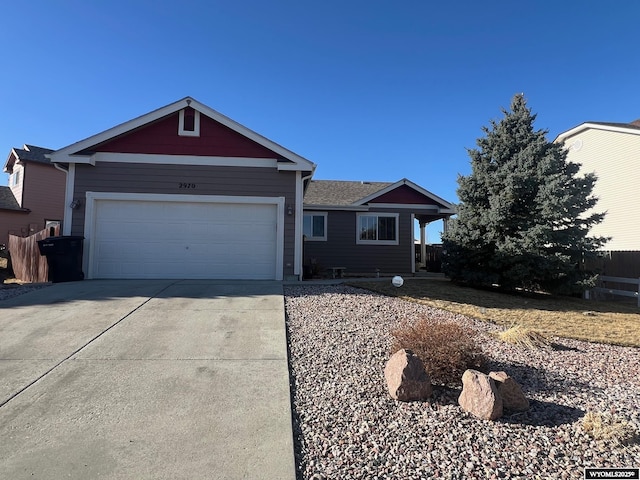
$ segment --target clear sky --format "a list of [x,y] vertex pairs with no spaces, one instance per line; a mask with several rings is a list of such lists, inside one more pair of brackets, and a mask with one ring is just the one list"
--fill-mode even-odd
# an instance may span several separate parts
[[[490,119],[499,119],[515,93],[524,93],[537,118],[536,127],[549,131],[548,139],[585,121],[629,122],[640,118],[640,61],[639,46],[640,2],[634,0],[440,1],[414,0],[230,1],[208,0],[163,1],[159,0],[32,0],[0,2],[4,33],[0,48],[3,73],[0,77],[0,147],[8,155],[11,148],[29,144],[58,149],[189,95],[317,164],[315,179],[394,181],[406,177],[450,202],[456,202],[457,175],[471,172],[466,148],[472,148]],[[437,241],[441,223],[429,227],[428,241]]]

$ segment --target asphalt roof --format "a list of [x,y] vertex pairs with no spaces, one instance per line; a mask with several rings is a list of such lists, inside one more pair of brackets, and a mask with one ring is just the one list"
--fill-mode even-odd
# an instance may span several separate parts
[[343,206],[350,205],[393,184],[392,182],[373,182],[322,180],[312,180],[306,190],[304,197],[304,204],[309,205],[322,205]]
[[584,123],[588,123],[597,125],[610,126],[615,127],[628,128],[640,130],[640,125],[636,124],[635,122],[633,123],[627,123],[605,122],[598,122],[591,121],[587,122]]
[[20,207],[11,190],[9,186],[0,186],[0,209],[5,210],[10,210],[23,211],[26,210]]
[[23,160],[36,162],[50,164],[50,160],[44,156],[54,151],[55,150],[29,145],[24,145],[25,149],[14,148],[19,160],[23,161]]

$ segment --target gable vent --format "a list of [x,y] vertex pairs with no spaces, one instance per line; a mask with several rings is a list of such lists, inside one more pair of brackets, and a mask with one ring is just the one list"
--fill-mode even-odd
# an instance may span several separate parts
[[179,115],[178,136],[185,136],[200,137],[200,112],[191,108],[188,108],[180,110]]

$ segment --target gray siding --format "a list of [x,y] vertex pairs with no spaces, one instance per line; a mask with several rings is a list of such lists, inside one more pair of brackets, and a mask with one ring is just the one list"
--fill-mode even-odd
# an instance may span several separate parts
[[[285,205],[295,205],[295,172],[280,172],[272,168],[257,168],[138,164],[98,162],[96,166],[77,164],[73,198],[83,200],[81,209],[73,210],[72,235],[84,235],[85,205],[84,201],[86,192],[148,193],[158,194],[199,195],[250,196],[285,197]],[[284,276],[292,275],[294,262],[294,243],[295,215],[289,216],[285,213],[284,266]],[[195,184],[195,188],[179,188],[181,183]]]
[[304,247],[304,256],[303,263],[307,266],[314,258],[322,268],[337,266],[347,267],[347,274],[370,274],[375,275],[376,269],[380,269],[381,274],[411,273],[412,265],[413,228],[411,221],[411,213],[397,210],[378,209],[367,212],[399,213],[399,244],[391,246],[385,245],[364,245],[356,244],[356,212],[350,211],[328,211],[327,224],[327,241],[306,241]]

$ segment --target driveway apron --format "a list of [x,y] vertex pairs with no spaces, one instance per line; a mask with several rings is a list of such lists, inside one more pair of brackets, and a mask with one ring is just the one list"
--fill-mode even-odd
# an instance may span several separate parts
[[282,285],[276,282],[164,281],[97,281],[57,284],[0,303],[0,478],[22,479],[91,478],[135,479],[295,479],[295,471]]

